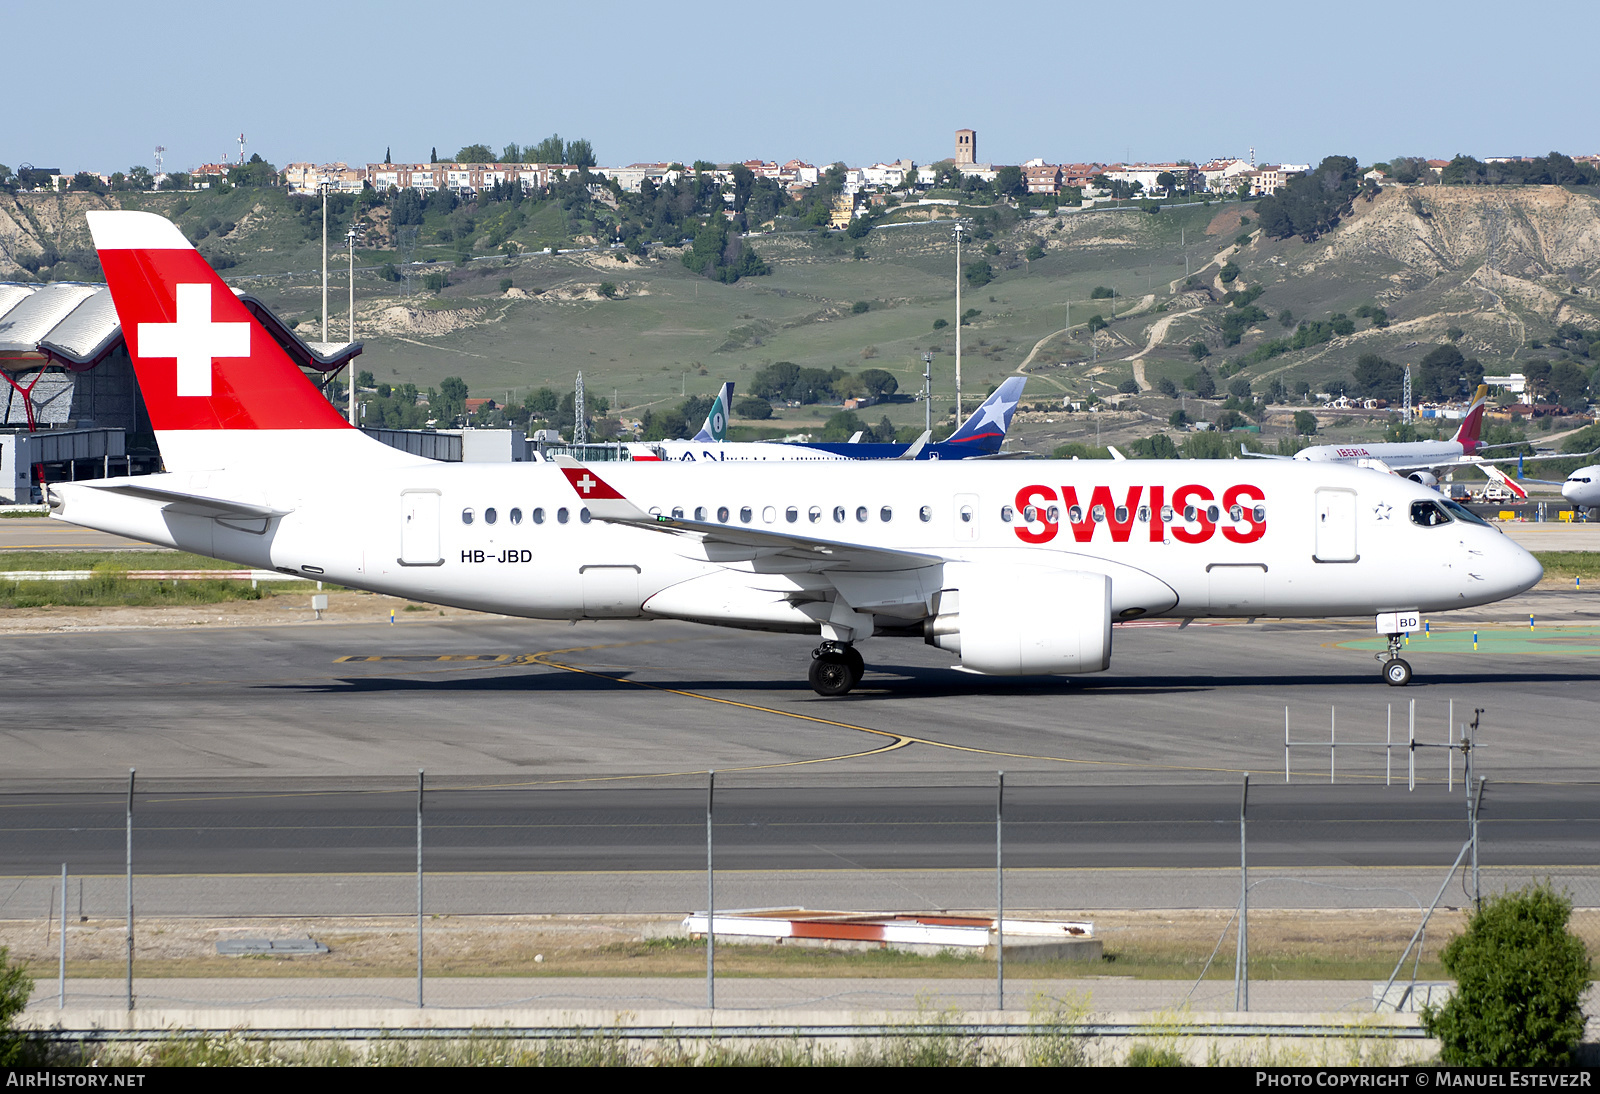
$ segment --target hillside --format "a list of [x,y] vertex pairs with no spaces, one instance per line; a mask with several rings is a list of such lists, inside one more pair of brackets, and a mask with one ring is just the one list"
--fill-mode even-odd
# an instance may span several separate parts
[[[1145,390],[1116,415],[1030,414],[1018,428],[1036,448],[1105,431],[1104,440],[1150,433],[1180,404],[1194,416],[1217,417],[1216,403],[1163,397],[1150,388],[1168,379],[1180,389],[1198,370],[1190,345],[1203,342],[1219,389],[1243,377],[1259,395],[1275,382],[1319,390],[1350,378],[1363,354],[1412,365],[1447,339],[1491,374],[1564,358],[1592,375],[1585,332],[1600,332],[1600,200],[1558,187],[1391,188],[1313,242],[1263,239],[1248,204],[1095,211],[1019,219],[1010,210],[962,209],[984,219],[963,260],[989,262],[995,279],[982,287],[964,285],[962,308],[979,310],[963,331],[963,374],[969,397],[1025,365],[1037,405],[1110,393],[1136,379]],[[854,372],[869,366],[894,372],[904,392],[920,388],[923,352],[932,351],[940,411],[953,401],[954,326],[954,296],[955,262],[948,221],[912,219],[949,210],[901,209],[859,242],[835,233],[756,234],[748,240],[773,272],[722,285],[685,269],[677,247],[654,247],[642,258],[619,250],[492,255],[483,221],[470,207],[463,219],[478,234],[445,242],[425,232],[416,258],[438,257],[450,284],[436,291],[381,279],[394,249],[358,249],[357,336],[368,344],[361,363],[382,382],[435,386],[447,375],[463,376],[473,394],[516,397],[540,386],[569,390],[574,372],[629,413],[667,405],[778,361]],[[172,215],[226,273],[314,335],[319,307],[320,206],[276,192],[240,188],[224,194],[0,195],[0,280],[95,278],[83,211],[121,205]],[[342,337],[347,320],[344,264],[336,251],[330,295],[331,337]],[[885,408],[897,426],[921,421],[922,407],[907,401]],[[364,217],[374,243],[391,242],[381,206]],[[779,412],[793,424],[826,417],[824,407]],[[1267,431],[1284,428],[1296,402],[1266,416]],[[354,210],[338,210],[329,235],[340,242]],[[1085,323],[1096,314],[1111,322],[1091,340]],[[1229,292],[1248,294],[1247,312],[1229,305]],[[1357,315],[1381,307],[1387,326]],[[543,232],[534,215],[518,231]],[[1359,414],[1345,431],[1361,433]]]

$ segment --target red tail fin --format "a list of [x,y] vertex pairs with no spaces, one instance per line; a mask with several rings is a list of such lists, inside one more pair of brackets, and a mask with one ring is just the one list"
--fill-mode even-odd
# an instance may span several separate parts
[[152,213],[121,211],[89,212],[89,225],[155,431],[349,429],[348,423],[308,380],[171,222]]
[[1487,393],[1487,386],[1479,384],[1473,399],[1469,405],[1468,412],[1452,439],[1462,445],[1463,455],[1474,455],[1478,449],[1483,415],[1485,410]]

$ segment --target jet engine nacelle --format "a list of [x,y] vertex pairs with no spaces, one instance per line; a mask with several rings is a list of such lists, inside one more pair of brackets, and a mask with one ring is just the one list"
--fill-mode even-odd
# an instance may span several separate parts
[[964,668],[995,675],[1091,673],[1108,669],[1111,649],[1111,580],[1105,574],[1016,568],[1000,573],[965,567],[953,574],[952,587],[941,590],[935,601],[935,613],[925,624],[925,642],[959,655]]
[[1430,488],[1434,489],[1438,489],[1439,479],[1435,475],[1427,471],[1415,471],[1406,476],[1408,479]]

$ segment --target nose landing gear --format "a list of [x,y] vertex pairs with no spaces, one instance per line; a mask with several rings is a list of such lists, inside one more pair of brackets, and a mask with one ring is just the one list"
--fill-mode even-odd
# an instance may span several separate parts
[[864,672],[864,660],[851,644],[826,641],[812,651],[812,661],[809,671],[809,682],[818,695],[837,696],[846,694],[856,686]]
[[1413,675],[1412,669],[1408,662],[1401,658],[1400,654],[1403,644],[1403,635],[1391,633],[1388,637],[1388,649],[1376,655],[1376,659],[1382,664],[1382,677],[1391,686],[1405,686],[1411,682]]

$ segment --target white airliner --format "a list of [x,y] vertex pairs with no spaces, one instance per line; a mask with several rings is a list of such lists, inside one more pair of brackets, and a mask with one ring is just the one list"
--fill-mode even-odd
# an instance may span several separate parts
[[[1477,454],[1495,448],[1511,447],[1519,442],[1487,446],[1479,439],[1487,397],[1487,385],[1479,385],[1464,417],[1454,435],[1447,441],[1351,443],[1312,446],[1299,451],[1291,459],[1308,462],[1344,462],[1397,474],[1431,487],[1438,487],[1438,472],[1448,468],[1472,465],[1491,473],[1490,464],[1517,462],[1519,457],[1490,460]],[[1243,455],[1264,459],[1288,459],[1292,457],[1245,450]],[[1571,457],[1547,455],[1520,457],[1526,461]],[[1491,474],[1491,478],[1506,481],[1503,476]]]
[[1590,465],[1576,470],[1563,482],[1561,492],[1564,498],[1580,509],[1600,507],[1600,465]]
[[448,464],[411,457],[353,430],[271,339],[170,222],[147,212],[90,212],[90,225],[168,469],[161,475],[50,485],[47,498],[54,518],[249,565],[464,608],[546,619],[679,619],[730,627],[820,635],[808,676],[818,693],[837,696],[857,685],[865,666],[857,647],[876,636],[914,637],[958,655],[964,669],[996,675],[1094,673],[1110,666],[1113,623],[1140,618],[1373,616],[1391,638],[1382,673],[1391,685],[1409,682],[1412,669],[1398,657],[1401,635],[1427,614],[1488,603],[1529,589],[1543,574],[1534,557],[1460,507],[1409,480],[1337,464],[1221,461],[953,461],[657,465]]
[[773,462],[782,461],[823,462],[865,460],[922,460],[990,458],[1000,455],[1000,450],[1027,379],[1017,375],[1004,380],[946,440],[930,444],[931,429],[911,443],[862,442],[860,431],[847,442],[727,442],[726,429],[734,383],[724,382],[699,432],[691,439],[627,443],[627,449],[634,461],[719,462]]

